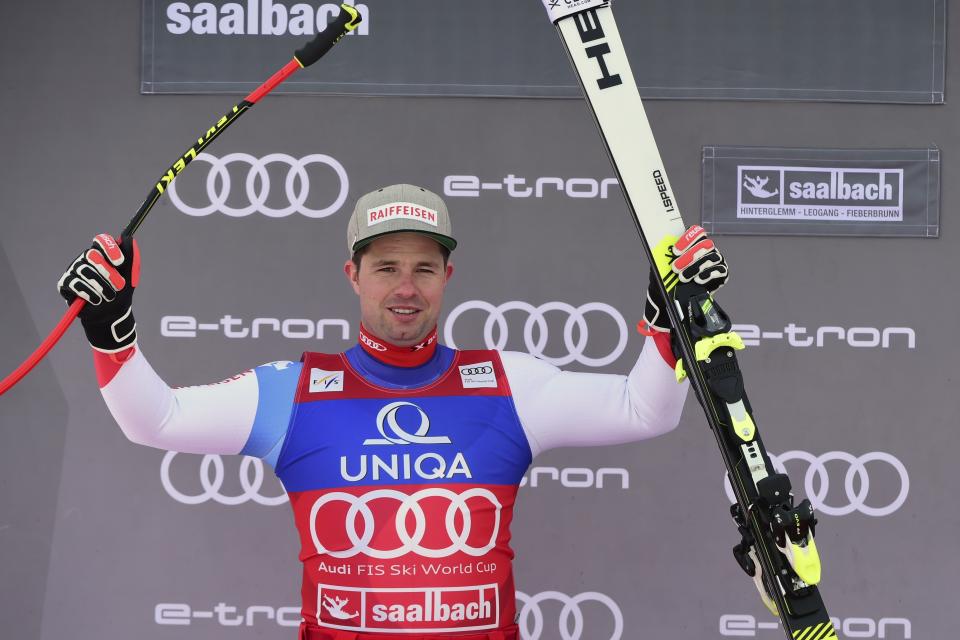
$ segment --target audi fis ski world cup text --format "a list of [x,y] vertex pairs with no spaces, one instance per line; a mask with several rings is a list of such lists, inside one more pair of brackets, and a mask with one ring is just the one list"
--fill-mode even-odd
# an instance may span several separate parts
[[[623,640],[624,623],[622,609],[609,595],[594,591],[571,595],[558,591],[550,590],[528,595],[520,590],[516,592],[518,620],[523,640],[547,640],[556,636],[568,640]],[[185,626],[211,624],[226,627],[259,627],[266,624],[284,627],[298,627],[301,618],[299,606],[250,605],[245,607],[221,602],[212,606],[196,607],[187,603],[163,602],[154,606],[153,622],[160,626]],[[323,603],[327,612],[334,608],[343,613],[343,617],[349,619],[350,615],[360,611],[350,609],[350,600],[334,592],[329,594],[331,600]]]
[[[289,35],[300,36],[311,35],[324,31],[340,12],[339,3],[286,3],[273,0],[246,0],[242,2],[228,2],[217,6],[209,2],[190,3],[184,2],[171,2],[166,7],[166,30],[173,35]],[[347,35],[368,35],[370,27],[370,12],[368,6],[362,3],[351,3],[360,13],[363,21]]]
[[[163,185],[175,207],[186,215],[201,217],[217,213],[232,217],[244,217],[256,213],[272,218],[283,218],[296,214],[315,219],[328,217],[340,211],[348,197],[350,184],[348,174],[342,164],[332,156],[316,153],[297,158],[283,153],[272,153],[259,157],[246,153],[237,152],[218,157],[206,152],[196,155],[195,163],[206,163],[210,167],[200,189],[190,189],[199,171],[195,169],[178,180]],[[286,169],[285,174],[279,179],[271,179],[271,168],[274,172]],[[179,192],[186,187],[182,180],[188,180],[190,194],[185,196]]]
[[[320,561],[317,571],[330,575],[391,576],[395,577],[408,576],[488,575],[497,572],[497,563],[483,560],[471,561],[454,565],[424,562],[380,563],[372,563],[356,565]],[[407,539],[414,545],[404,547],[420,555],[417,549],[425,549],[421,544],[423,539],[419,534]],[[456,546],[457,553],[466,553],[466,549],[473,549],[473,547],[461,547],[459,542]],[[423,514],[418,506],[413,512],[418,519]],[[364,503],[356,501],[351,504],[351,509]],[[473,528],[472,526],[465,530],[464,535],[469,535]],[[367,514],[361,507],[357,513]],[[430,548],[428,551],[437,551]]]
[[757,219],[896,222],[903,220],[904,169],[900,168],[857,168],[739,165],[737,169],[737,217]]

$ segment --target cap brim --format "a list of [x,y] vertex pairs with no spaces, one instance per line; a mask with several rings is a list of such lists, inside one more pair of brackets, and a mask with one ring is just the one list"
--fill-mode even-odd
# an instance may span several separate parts
[[457,241],[450,237],[439,234],[423,231],[407,229],[395,230],[368,237],[355,243],[352,249],[354,253],[379,238],[390,234],[404,232],[415,233],[429,237],[452,252],[457,246]]

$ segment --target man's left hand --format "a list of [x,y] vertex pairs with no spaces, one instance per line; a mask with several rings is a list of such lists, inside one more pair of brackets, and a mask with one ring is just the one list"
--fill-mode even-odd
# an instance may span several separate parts
[[661,279],[667,291],[671,291],[678,283],[694,282],[704,287],[708,292],[713,293],[727,282],[729,272],[727,262],[702,227],[693,224],[679,239],[667,238],[653,249],[656,265],[650,269],[650,279],[644,313],[644,320],[649,332],[669,332],[670,322],[665,309],[666,304],[656,284],[656,279]]

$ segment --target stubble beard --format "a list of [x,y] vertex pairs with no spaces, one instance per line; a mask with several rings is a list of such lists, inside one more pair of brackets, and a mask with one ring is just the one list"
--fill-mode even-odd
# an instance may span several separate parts
[[[436,325],[436,318],[421,317],[415,324],[405,325],[400,324],[393,316],[393,312],[388,309],[383,309],[379,311],[376,324],[370,327],[365,321],[364,326],[376,336],[393,344],[400,347],[413,346],[423,341]],[[426,313],[421,310],[421,314]]]

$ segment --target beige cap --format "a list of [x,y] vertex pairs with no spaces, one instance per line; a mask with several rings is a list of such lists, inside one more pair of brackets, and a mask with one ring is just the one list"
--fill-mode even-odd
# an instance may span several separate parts
[[382,188],[364,195],[357,201],[347,229],[347,249],[352,254],[382,235],[403,231],[420,233],[430,237],[451,251],[456,248],[457,242],[452,236],[452,227],[446,205],[438,195],[420,187],[408,184],[398,184]]

